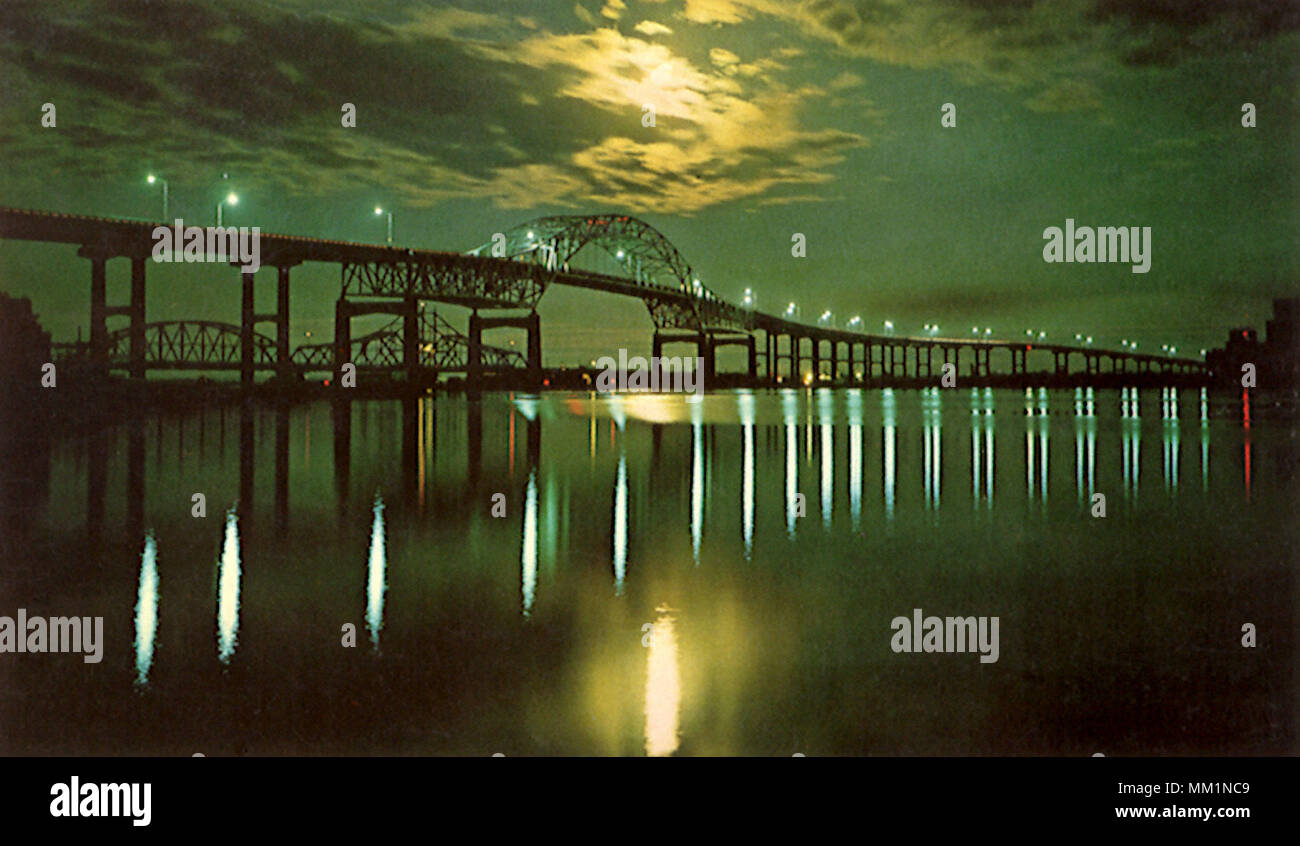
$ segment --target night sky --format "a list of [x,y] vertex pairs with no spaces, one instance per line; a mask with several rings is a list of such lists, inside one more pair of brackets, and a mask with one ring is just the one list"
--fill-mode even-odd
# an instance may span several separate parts
[[[465,251],[536,215],[614,211],[636,214],[666,234],[716,293],[738,300],[752,286],[762,309],[779,312],[793,299],[809,320],[829,308],[840,322],[858,313],[870,330],[890,318],[904,335],[936,322],[946,337],[969,337],[973,324],[1013,338],[1032,328],[1062,342],[1081,332],[1110,347],[1135,338],[1147,352],[1169,343],[1190,354],[1219,343],[1233,324],[1264,325],[1272,297],[1298,294],[1297,43],[1300,4],[1278,0],[1063,0],[813,0],[632,0],[437,4],[398,2],[81,2],[6,0],[0,6],[0,205],[157,220],[162,201],[150,171],[169,180],[171,216],[210,225],[217,200],[233,189],[241,197],[225,223],[312,236],[383,242],[376,204],[394,210],[395,244]],[[541,302],[546,364],[574,363],[627,344],[646,354],[651,323],[640,302],[557,288]],[[0,243],[0,290],[29,298],[57,341],[87,335],[89,267],[69,246]],[[239,322],[238,276],[228,266],[149,265],[148,320],[200,318]],[[1046,264],[1042,231],[1068,218],[1081,225],[1152,227],[1151,272],[1135,275],[1128,264]],[[294,343],[330,337],[339,268],[310,264],[294,271]],[[128,264],[110,261],[110,301],[125,300]],[[274,269],[259,273],[258,310],[272,309]],[[791,257],[791,235],[807,236],[807,258]],[[940,126],[942,104],[956,105],[956,127]],[[1242,103],[1257,107],[1257,127],[1242,127]],[[57,107],[57,127],[40,126],[45,102]],[[356,106],[356,128],[341,126],[342,104]],[[646,103],[655,106],[655,127],[642,125]],[[465,311],[439,308],[460,326]]]

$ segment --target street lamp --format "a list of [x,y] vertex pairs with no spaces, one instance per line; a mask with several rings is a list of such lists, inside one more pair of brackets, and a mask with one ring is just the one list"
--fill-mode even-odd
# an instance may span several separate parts
[[374,210],[375,216],[386,215],[387,217],[387,243],[391,244],[393,239],[393,219],[391,211],[386,211],[377,205]]
[[830,322],[832,317],[832,312],[829,310],[825,310],[819,319],[819,324],[826,324]]
[[790,302],[787,307],[786,312],[786,316],[792,316],[796,313],[797,309],[796,303]]
[[991,328],[990,328],[985,327],[984,334],[987,338],[987,336],[991,336]]
[[223,200],[217,203],[216,210],[216,225],[220,228],[223,224],[223,209],[225,205],[235,206],[238,202],[238,196],[233,192],[229,192]]
[[848,327],[851,328],[861,325],[862,322],[860,316],[856,315],[850,319],[848,323]]
[[747,287],[744,294],[744,306],[753,308],[755,300],[752,289]]
[[166,180],[155,176],[154,174],[147,175],[147,182],[152,185],[156,182],[160,182],[162,187],[162,205],[163,213],[162,217],[163,221],[167,221],[168,217],[168,184]]
[[887,333],[892,334],[894,329],[894,325],[892,321],[886,319],[883,323],[883,327]]

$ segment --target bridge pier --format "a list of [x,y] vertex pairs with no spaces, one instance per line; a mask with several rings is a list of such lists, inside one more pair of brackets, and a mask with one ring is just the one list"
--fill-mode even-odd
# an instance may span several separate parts
[[716,353],[718,348],[731,345],[737,345],[746,347],[747,353],[747,377],[751,384],[757,381],[758,376],[757,359],[757,344],[755,336],[751,334],[746,334],[736,337],[718,337],[711,333],[706,333],[708,341],[708,347],[714,361],[708,364],[708,378],[716,376]]
[[476,308],[470,315],[468,330],[468,345],[467,378],[471,391],[476,391],[481,384],[483,375],[482,354],[482,334],[485,330],[502,327],[520,328],[527,331],[527,370],[529,382],[536,386],[540,386],[542,375],[540,317],[535,310],[524,316],[480,316]]
[[351,312],[350,303],[345,299],[341,298],[336,302],[334,336],[334,377],[337,388],[342,389],[341,378],[344,365],[350,362],[351,348]]
[[254,347],[253,340],[256,317],[254,307],[254,272],[241,272],[242,288],[240,335],[241,357],[241,385],[246,388],[254,384]]
[[289,329],[290,265],[279,265],[277,269],[277,309],[275,317],[276,333],[276,353],[277,375],[286,381],[291,377],[293,368],[291,359]]
[[107,257],[101,254],[89,254],[92,264],[91,281],[90,336],[91,359],[95,367],[106,374],[108,367],[106,277],[106,265]]
[[111,252],[100,247],[83,246],[77,255],[91,260],[90,344],[92,365],[102,374],[107,374],[109,367],[109,338],[107,326],[108,317],[117,315],[126,316],[129,321],[128,336],[129,340],[128,373],[132,379],[145,379],[146,266],[147,255],[126,254],[131,262],[131,277],[130,298],[127,306],[107,306],[106,264],[108,259],[115,257]]
[[129,332],[129,374],[132,379],[142,380],[146,377],[145,360],[145,298],[146,294],[145,269],[146,258],[142,256],[131,256],[131,283],[130,304],[128,308],[130,325]]
[[767,380],[770,385],[778,384],[779,376],[778,372],[779,364],[777,350],[779,343],[779,337],[769,331],[765,333],[765,338],[767,353]]
[[418,382],[420,374],[420,353],[421,341],[419,327],[420,304],[417,298],[408,295],[403,301],[402,305],[403,327],[403,365],[408,386],[413,386]]
[[704,387],[707,391],[709,385],[713,382],[716,375],[716,358],[714,345],[711,336],[706,332],[700,331],[698,335],[697,348],[699,350],[703,365],[702,377]]

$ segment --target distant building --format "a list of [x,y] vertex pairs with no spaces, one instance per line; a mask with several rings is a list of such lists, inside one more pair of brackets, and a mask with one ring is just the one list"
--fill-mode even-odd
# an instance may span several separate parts
[[1256,371],[1256,385],[1262,389],[1300,387],[1300,298],[1284,298],[1273,301],[1274,318],[1266,323],[1266,339],[1260,343],[1255,328],[1238,326],[1230,331],[1224,347],[1208,351],[1206,359],[1214,381],[1226,384],[1240,384],[1243,364],[1254,364]]
[[20,390],[39,390],[42,365],[51,361],[51,334],[42,328],[32,308],[31,301],[26,298],[16,299],[0,292],[0,382]]

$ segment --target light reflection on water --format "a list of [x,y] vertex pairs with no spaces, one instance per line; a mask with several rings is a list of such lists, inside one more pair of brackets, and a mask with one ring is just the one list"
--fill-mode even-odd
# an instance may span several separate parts
[[232,509],[227,512],[221,555],[219,560],[217,610],[218,644],[218,658],[224,665],[229,663],[236,648],[239,625],[241,570],[239,531],[236,511]]
[[681,681],[678,663],[678,648],[673,616],[669,608],[662,606],[656,608],[657,617],[654,623],[647,651],[647,667],[645,689],[645,750],[648,757],[670,756],[679,747],[679,713],[682,695]]
[[[86,601],[131,593],[134,602],[134,683],[164,707],[206,687],[184,658],[190,632],[206,638],[215,591],[219,662],[240,664],[222,683],[255,686],[234,702],[271,702],[281,687],[295,692],[279,719],[268,707],[245,714],[276,737],[304,731],[294,708],[320,711],[321,744],[340,731],[339,752],[366,752],[383,737],[391,750],[473,752],[478,742],[511,751],[662,755],[812,749],[830,752],[907,751],[922,736],[931,752],[1057,751],[1050,738],[1121,742],[1145,713],[1132,704],[1131,685],[1145,673],[1175,692],[1142,707],[1178,709],[1194,695],[1185,686],[1222,657],[1205,640],[1233,620],[1206,614],[1218,597],[1284,627],[1290,593],[1269,581],[1287,557],[1293,502],[1282,470],[1293,458],[1289,423],[1249,420],[1247,400],[1174,390],[1154,391],[931,391],[747,391],[698,397],[561,395],[426,399],[410,405],[416,435],[406,439],[400,402],[356,402],[345,414],[317,405],[281,412],[291,448],[284,487],[273,483],[269,410],[225,444],[228,415],[150,427],[142,508],[153,528],[130,553],[129,588],[116,595],[85,581]],[[959,681],[970,703],[952,705],[953,666],[901,661],[888,650],[888,620],[919,605],[939,613],[1002,614],[1006,640],[999,664]],[[1274,724],[1252,729],[1228,715],[1277,711],[1268,691],[1289,690],[1287,678],[1256,678],[1247,710],[1223,707],[1205,733],[1254,749],[1282,750]],[[366,677],[342,668],[337,637],[305,633],[355,620],[359,587],[374,660]],[[169,490],[199,475],[237,507],[211,526],[175,509]],[[53,485],[63,520],[85,506],[85,465],[57,457]],[[1086,687],[1115,719],[1061,711]],[[1151,739],[1148,748],[1196,750],[1204,745],[1172,733]],[[308,452],[305,436],[330,438],[331,422],[350,439]],[[1115,494],[1104,522],[1088,513],[1094,492]],[[1024,425],[1024,448],[994,450],[998,416],[1013,445]],[[500,490],[508,503],[506,520],[491,516],[490,496]],[[166,650],[156,653],[160,603],[167,611]],[[967,739],[945,736],[955,707]],[[655,635],[641,658],[640,632],[648,621]],[[204,620],[194,620],[188,597],[201,597]],[[176,732],[209,730],[178,716]],[[1140,489],[1142,470],[1165,484]],[[1165,620],[1167,633],[1153,632],[1146,619]],[[62,524],[52,519],[42,530],[58,538]],[[356,563],[367,548],[364,586]],[[218,552],[216,584],[206,567]],[[285,525],[266,517],[284,508]]]
[[135,610],[135,664],[137,672],[137,684],[144,687],[148,682],[149,672],[153,662],[158,619],[158,595],[157,544],[151,530],[146,536],[141,558],[137,599]]
[[384,504],[381,496],[377,494],[372,508],[373,518],[367,568],[367,585],[366,622],[373,649],[377,651],[379,647],[380,634],[383,627],[387,559],[383,512]]

